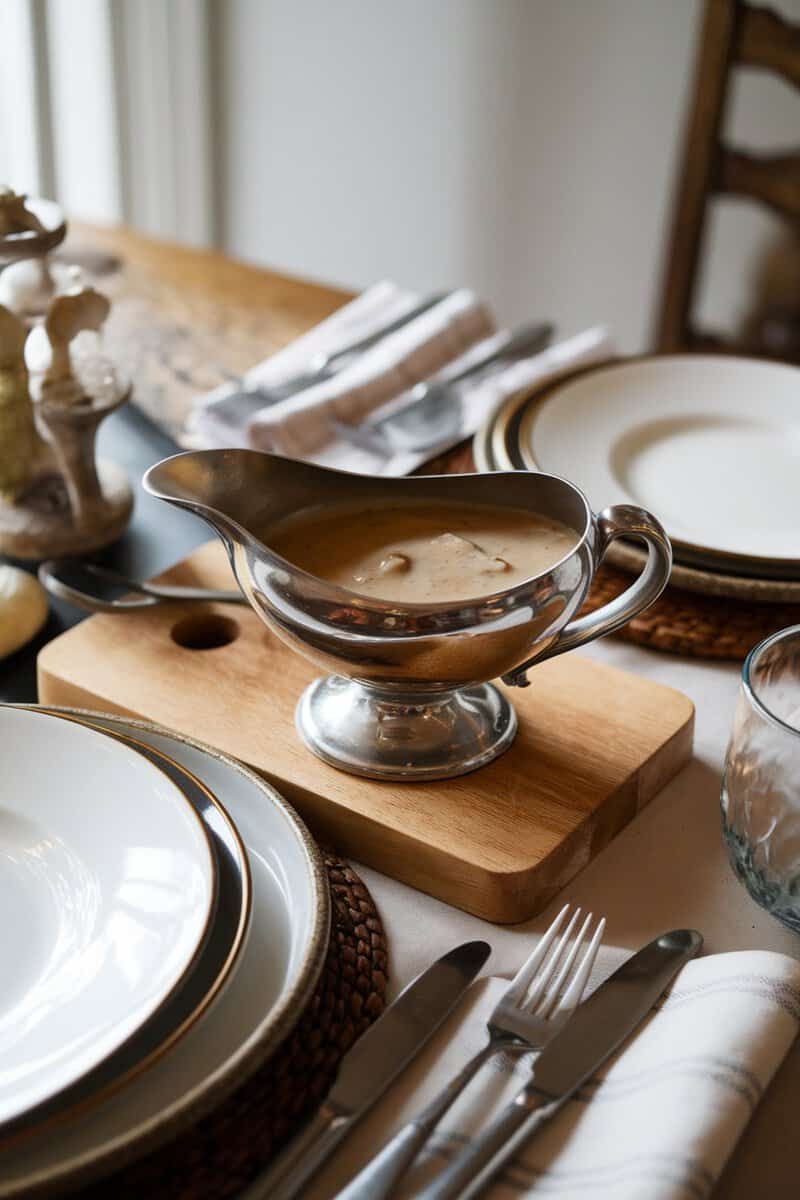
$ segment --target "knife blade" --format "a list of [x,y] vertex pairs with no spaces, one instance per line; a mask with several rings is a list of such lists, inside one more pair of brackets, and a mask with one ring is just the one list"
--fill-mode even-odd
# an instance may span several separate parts
[[479,1194],[504,1163],[509,1160],[539,1126],[554,1115],[636,1028],[679,970],[702,946],[702,936],[694,930],[675,930],[662,935],[632,956],[580,1005],[562,1030],[551,1040],[536,1061],[532,1077],[489,1127],[473,1142],[418,1196],[418,1200],[445,1200],[457,1196],[464,1200]]
[[414,1057],[451,1011],[480,970],[490,953],[490,946],[482,940],[461,944],[439,959],[414,979],[358,1040],[342,1061],[336,1083],[318,1112],[275,1161],[243,1194],[242,1200],[288,1200],[297,1195],[339,1143]]

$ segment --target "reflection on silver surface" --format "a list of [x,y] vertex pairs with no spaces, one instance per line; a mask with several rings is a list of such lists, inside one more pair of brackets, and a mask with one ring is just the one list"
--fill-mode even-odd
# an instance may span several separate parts
[[[530,665],[615,630],[656,599],[667,582],[671,563],[670,542],[653,516],[635,506],[618,506],[595,517],[582,493],[567,481],[549,475],[520,472],[474,475],[392,478],[352,475],[253,451],[227,450],[184,453],[157,464],[146,473],[143,486],[152,494],[202,516],[222,538],[241,589],[264,622],[281,640],[337,678],[314,684],[299,704],[297,717],[301,736],[320,757],[348,771],[377,778],[416,780],[455,776],[490,761],[513,741],[515,718],[509,701],[488,681],[500,676],[510,685],[525,686]],[[574,549],[548,571],[507,590],[466,601],[425,605],[398,604],[360,595],[304,573],[269,549],[269,530],[284,517],[313,505],[347,502],[353,506],[422,499],[525,509],[564,523],[577,535]],[[588,591],[599,560],[612,540],[623,535],[646,542],[649,554],[641,575],[623,595],[589,616],[573,620]]]

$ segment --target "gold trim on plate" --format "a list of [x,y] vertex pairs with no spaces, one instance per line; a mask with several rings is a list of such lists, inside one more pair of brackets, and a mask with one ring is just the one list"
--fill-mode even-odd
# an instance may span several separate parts
[[[256,787],[290,825],[303,847],[314,906],[314,920],[294,984],[266,1014],[264,1020],[222,1065],[175,1100],[168,1108],[137,1122],[134,1128],[106,1140],[100,1146],[67,1155],[57,1163],[43,1169],[33,1168],[9,1186],[0,1180],[0,1196],[32,1196],[53,1193],[55,1189],[73,1188],[136,1160],[171,1139],[223,1101],[267,1060],[295,1027],[318,982],[327,953],[330,930],[331,906],[329,883],[320,852],[304,823],[275,788],[240,762],[203,742],[156,724],[123,715],[100,713],[64,706],[47,706],[43,711],[92,724],[91,720],[116,723],[179,742],[215,759]],[[38,704],[2,705],[37,710]]]
[[[8,1133],[0,1126],[0,1149],[15,1145],[64,1121],[84,1114],[152,1067],[194,1027],[227,983],[244,946],[252,912],[252,879],[246,848],[235,824],[218,798],[195,774],[162,751],[128,735],[111,731],[96,723],[44,706],[37,706],[32,709],[94,730],[132,748],[151,763],[151,755],[169,765],[181,776],[186,778],[204,794],[226,824],[238,849],[241,898],[238,924],[225,958],[211,984],[189,1014],[145,1055],[95,1091],[37,1121],[35,1108],[30,1111],[31,1124],[16,1129],[17,1122],[26,1121],[27,1112],[12,1120]],[[215,890],[213,904],[195,955],[174,987],[143,1024],[156,1019],[182,986],[187,983],[191,970],[199,964],[213,934],[212,926],[219,898],[218,871],[214,865]],[[152,764],[180,790],[202,827],[209,844],[212,861],[216,865],[217,852],[208,825],[188,796],[157,764]],[[93,1068],[66,1088],[65,1093],[79,1085],[97,1068]],[[41,1104],[56,1103],[59,1097],[57,1093]],[[124,1050],[123,1043],[117,1050]]]
[[[526,409],[537,404],[564,382],[564,378],[513,396],[503,402],[476,434],[473,445],[478,470],[503,470],[540,469],[526,465],[523,459],[518,436],[527,417]],[[671,586],[696,594],[760,603],[779,604],[800,603],[800,579],[770,579],[755,575],[738,575],[729,570],[717,570],[674,561],[670,581]],[[605,559],[609,564],[635,574],[640,574],[646,553],[636,545],[617,542],[608,548]],[[595,369],[614,365],[614,361],[589,365],[573,373],[572,378]],[[516,433],[514,445],[509,444]]]
[[[207,852],[210,881],[210,895],[204,922],[192,954],[170,987],[139,1025],[101,1059],[77,1076],[59,1091],[66,1092],[80,1086],[85,1078],[101,1068],[108,1059],[119,1053],[144,1025],[156,1019],[165,1006],[174,1000],[200,962],[211,938],[219,900],[219,877],[216,848],[206,823],[182,786],[169,776],[165,770],[146,755],[141,755],[166,782],[170,788],[178,792],[201,834]],[[16,1143],[35,1130],[46,1128],[57,1115],[45,1118],[40,1126],[35,1123],[35,1112],[54,1101],[58,1093],[54,1094],[0,1122],[0,1149]],[[43,706],[0,704],[2,708],[16,707],[57,717],[63,715]],[[102,734],[107,732],[91,722],[67,717],[73,723]],[[113,734],[114,739],[138,752],[136,740]],[[155,751],[156,757],[171,762],[168,756]],[[34,1123],[30,1128],[23,1124],[30,1117]],[[185,774],[178,764],[173,764],[181,775]],[[203,791],[208,790],[197,780],[197,784]],[[193,780],[191,772],[186,771],[186,775]],[[102,1095],[109,1094],[104,1088]]]
[[[742,579],[753,578],[761,582],[767,582],[763,572],[771,567],[780,573],[770,577],[773,581],[783,583],[793,580],[800,582],[800,558],[771,558],[721,550],[695,542],[690,542],[670,535],[670,540],[683,566],[704,572],[717,572]],[[533,471],[548,470],[539,464],[534,452],[534,430],[542,404],[581,376],[623,369],[633,363],[645,363],[677,356],[639,355],[591,365],[560,379],[528,395],[522,403],[523,410],[516,433],[515,447],[525,468]],[[628,496],[629,501],[635,503],[635,498]]]

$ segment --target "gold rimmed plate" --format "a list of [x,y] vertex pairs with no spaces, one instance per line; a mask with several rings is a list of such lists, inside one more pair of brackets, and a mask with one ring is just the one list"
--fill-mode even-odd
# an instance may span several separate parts
[[51,710],[133,738],[165,754],[200,780],[223,802],[245,845],[252,881],[252,917],[236,971],[211,1006],[168,1051],[88,1113],[79,1113],[4,1149],[0,1191],[1,1198],[62,1194],[121,1168],[173,1138],[219,1104],[266,1062],[295,1026],[311,998],[326,957],[330,925],[330,891],[322,859],[305,826],[274,788],[235,760],[209,746],[147,722],[65,708]]
[[0,1127],[28,1119],[30,1113],[77,1085],[109,1061],[174,1000],[199,963],[211,938],[218,900],[217,860],[211,837],[181,783],[131,748],[87,726],[64,722],[51,715],[0,707],[0,760],[4,766],[0,806],[0,911],[4,913],[3,968],[0,978]]
[[594,368],[549,389],[523,411],[515,441],[524,466],[573,478],[594,504],[601,496],[613,503],[634,502],[658,514],[672,541],[676,559],[684,565],[732,575],[781,580],[800,579],[800,544],[796,516],[800,500],[800,422],[797,411],[800,370],[790,365],[731,356],[669,355],[628,359]]
[[[520,445],[520,429],[524,422],[529,422],[540,404],[565,380],[558,381],[510,398],[499,407],[474,438],[473,453],[479,471],[539,469],[523,458]],[[677,561],[673,565],[670,583],[674,586],[693,593],[758,603],[800,603],[800,579],[767,578],[751,574],[739,574],[734,570],[705,568]],[[608,549],[606,557],[609,563],[632,573],[640,573],[645,556],[638,546],[619,542]],[[607,367],[609,362],[577,371],[571,378]]]
[[[181,1039],[211,1007],[231,979],[246,940],[252,909],[252,885],[246,849],[235,825],[217,797],[199,778],[164,752],[145,744],[141,739],[103,729],[95,723],[62,714],[49,713],[104,734],[134,750],[165,774],[183,793],[203,823],[216,860],[218,891],[214,916],[207,941],[182,985],[121,1047],[81,1079],[18,1118],[0,1127],[0,1149],[30,1135],[38,1135],[58,1121],[70,1120],[104,1102],[118,1089],[149,1069]],[[32,709],[45,714],[47,709]]]

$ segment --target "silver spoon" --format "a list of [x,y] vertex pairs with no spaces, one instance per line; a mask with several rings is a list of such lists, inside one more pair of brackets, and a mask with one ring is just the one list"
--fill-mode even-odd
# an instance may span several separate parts
[[434,449],[450,438],[458,435],[461,425],[460,384],[488,369],[541,352],[550,343],[554,330],[551,323],[526,324],[507,334],[503,342],[446,380],[420,382],[409,393],[409,402],[401,409],[385,417],[353,425],[334,419],[330,425],[342,439],[374,454],[388,457],[397,452],[424,452]]
[[43,561],[38,570],[38,579],[49,593],[88,612],[127,612],[152,606],[169,601],[198,601],[248,604],[242,592],[162,584],[154,584],[132,580],[110,568],[73,559]]

